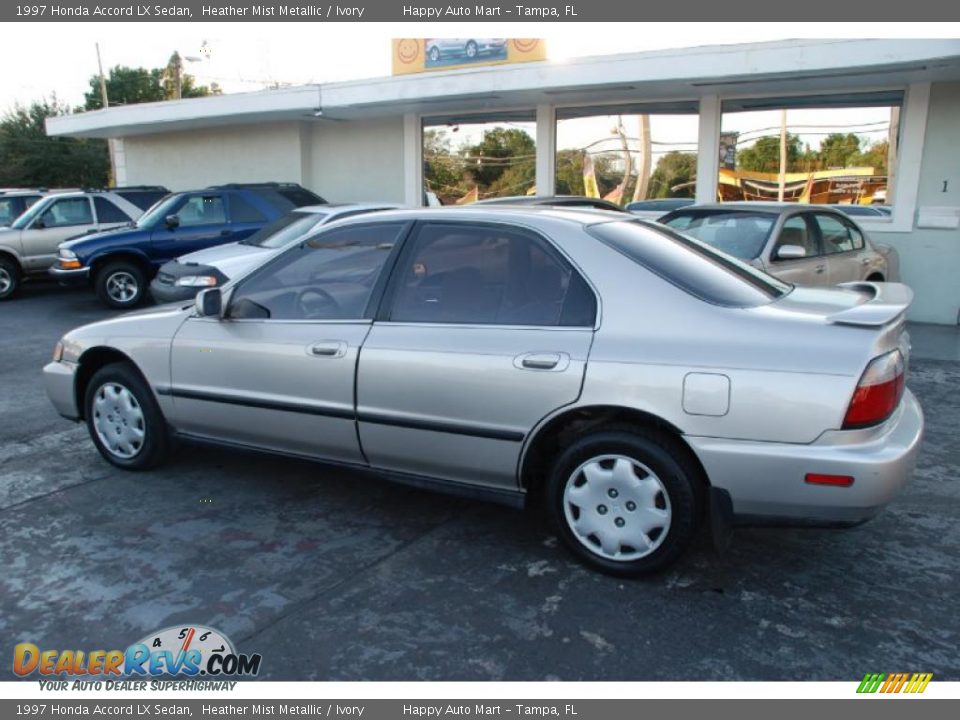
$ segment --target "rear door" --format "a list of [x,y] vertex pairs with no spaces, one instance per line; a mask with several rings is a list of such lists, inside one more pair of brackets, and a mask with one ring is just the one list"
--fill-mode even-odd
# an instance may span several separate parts
[[384,284],[382,275],[406,223],[394,222],[337,228],[296,246],[241,280],[231,296],[225,319],[193,317],[184,322],[174,339],[171,352],[171,387],[165,391],[174,397],[174,423],[180,432],[284,452],[358,464],[364,463],[356,432],[354,394],[357,357],[372,322],[372,308]]
[[865,246],[863,235],[845,218],[830,213],[816,213],[814,217],[819,231],[821,243],[827,263],[830,284],[837,284],[865,279],[870,269],[870,254]]
[[579,398],[596,316],[596,298],[585,281],[546,239],[529,230],[496,223],[458,222],[419,223],[401,253],[383,309],[365,342],[360,355],[357,388],[357,409],[361,444],[372,467],[478,484],[515,488],[517,463],[523,439],[546,414]]
[[[825,285],[829,283],[826,260],[822,255],[819,243],[819,233],[809,216],[804,213],[796,213],[784,219],[772,243],[766,264],[768,272],[785,281],[798,284]],[[786,246],[801,246],[807,254],[801,258],[779,258],[780,249]]]
[[227,193],[229,224],[225,233],[220,233],[226,238],[225,242],[233,242],[245,239],[261,228],[273,217],[277,217],[277,211],[270,209],[266,202],[252,193],[248,196],[237,192]]
[[185,195],[169,214],[176,216],[178,223],[170,227],[162,219],[151,235],[154,262],[158,265],[176,257],[217,244],[221,244],[232,240],[232,232],[228,221],[226,201],[222,192],[214,191]]
[[90,197],[66,197],[53,200],[47,208],[34,220],[30,227],[23,229],[22,242],[24,253],[24,264],[27,270],[34,271],[45,269],[54,263],[59,244],[68,239],[96,229]]

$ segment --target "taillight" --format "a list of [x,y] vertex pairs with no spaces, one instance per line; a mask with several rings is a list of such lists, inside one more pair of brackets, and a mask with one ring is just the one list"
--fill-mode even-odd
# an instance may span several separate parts
[[860,428],[878,424],[889,418],[900,402],[905,384],[905,365],[903,357],[899,350],[894,350],[872,360],[862,375],[848,407],[843,424],[844,429]]

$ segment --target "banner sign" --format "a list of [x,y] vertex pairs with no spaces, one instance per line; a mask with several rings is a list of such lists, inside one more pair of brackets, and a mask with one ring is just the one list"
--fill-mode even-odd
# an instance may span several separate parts
[[515,63],[546,60],[545,42],[540,38],[405,38],[392,40],[392,70],[395,75]]

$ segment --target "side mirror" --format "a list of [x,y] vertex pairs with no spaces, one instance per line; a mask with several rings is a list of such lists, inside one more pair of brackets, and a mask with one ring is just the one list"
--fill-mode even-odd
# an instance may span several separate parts
[[805,248],[798,245],[784,245],[779,247],[776,254],[776,258],[782,260],[798,259],[806,257],[807,255]]
[[197,295],[195,305],[198,315],[202,317],[213,317],[220,318],[222,313],[223,303],[222,293],[220,288],[211,288],[202,291]]
[[168,215],[165,219],[165,223],[168,229],[174,229],[180,226],[180,218],[176,215]]

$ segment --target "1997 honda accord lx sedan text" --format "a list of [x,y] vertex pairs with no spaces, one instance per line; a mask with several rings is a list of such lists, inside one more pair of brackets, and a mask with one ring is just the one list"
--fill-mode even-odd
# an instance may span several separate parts
[[909,344],[903,322],[911,291],[899,284],[859,283],[837,288],[795,288],[684,235],[619,213],[588,210],[494,207],[395,211],[348,219],[312,235],[240,278],[201,293],[194,304],[134,313],[74,330],[62,338],[45,370],[47,392],[61,415],[84,421],[104,458],[121,468],[146,469],[162,462],[172,435],[374,469],[401,481],[522,505],[531,499],[544,504],[561,538],[580,558],[610,573],[636,574],[662,568],[679,556],[701,524],[723,531],[739,521],[849,526],[872,516],[896,495],[912,471],[924,426],[920,406],[904,386]]

